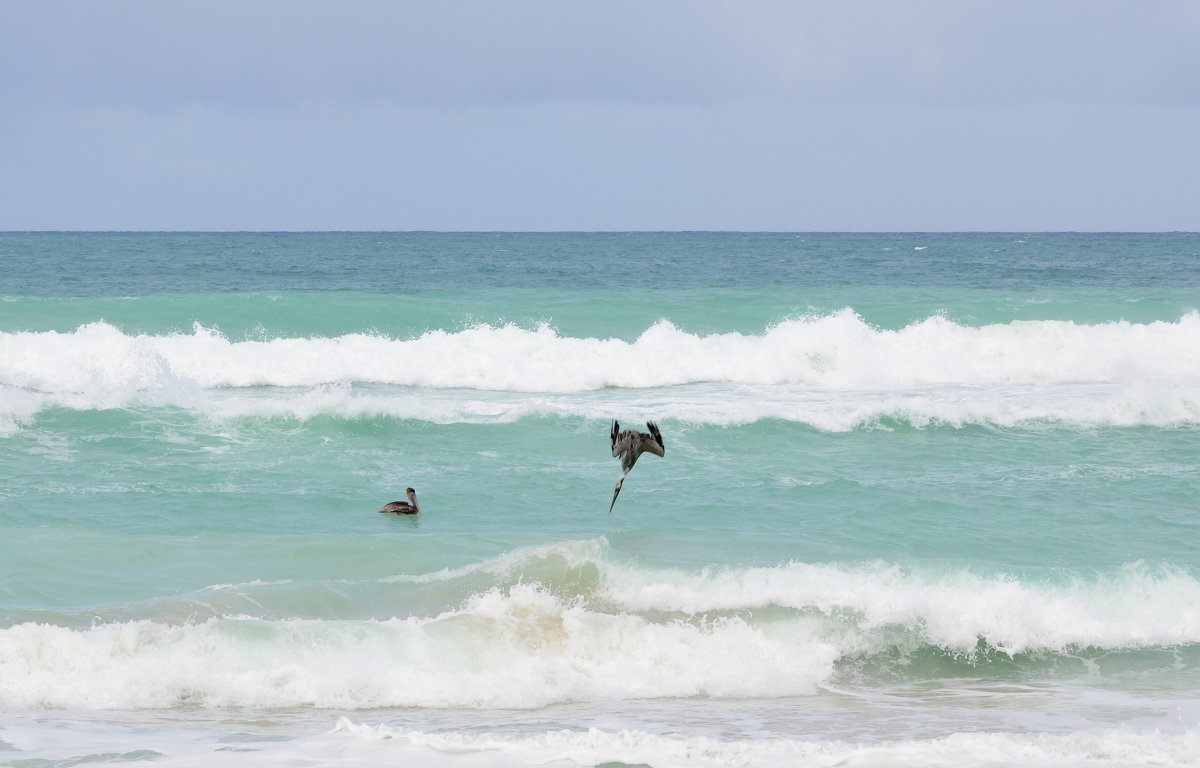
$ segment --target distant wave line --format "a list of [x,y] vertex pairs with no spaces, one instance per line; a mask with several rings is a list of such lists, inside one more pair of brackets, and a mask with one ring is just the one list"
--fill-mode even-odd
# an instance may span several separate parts
[[545,324],[534,329],[483,324],[459,331],[433,330],[407,340],[362,333],[331,337],[233,341],[197,323],[191,334],[129,335],[105,322],[89,323],[72,332],[0,332],[0,384],[41,392],[146,391],[187,384],[198,388],[307,387],[343,382],[492,391],[561,393],[618,388],[641,389],[713,382],[753,385],[800,385],[828,389],[889,389],[898,387],[1074,384],[1131,381],[1200,385],[1200,312],[1191,312],[1175,322],[1082,324],[1069,321],[1021,321],[972,327],[936,315],[898,330],[878,329],[847,308],[833,314],[782,321],[753,336],[735,332],[694,335],[662,319],[634,340],[564,337]]

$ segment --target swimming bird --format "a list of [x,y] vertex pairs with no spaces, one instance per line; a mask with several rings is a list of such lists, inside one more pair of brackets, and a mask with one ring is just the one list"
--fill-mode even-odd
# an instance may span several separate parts
[[405,491],[409,502],[397,501],[390,502],[379,509],[379,513],[390,513],[402,515],[413,515],[420,514],[420,509],[417,502],[416,493],[414,489],[410,487]]
[[638,432],[632,429],[621,431],[618,422],[614,419],[611,430],[612,455],[621,459],[623,473],[616,484],[609,512],[611,513],[625,478],[643,452],[650,452],[660,457],[664,456],[664,445],[662,435],[653,420],[646,423],[650,434]]

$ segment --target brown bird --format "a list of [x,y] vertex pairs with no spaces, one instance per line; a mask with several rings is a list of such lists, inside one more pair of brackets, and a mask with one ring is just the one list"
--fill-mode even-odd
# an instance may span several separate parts
[[638,432],[632,429],[621,431],[618,422],[614,419],[611,431],[612,455],[621,459],[623,473],[616,484],[609,512],[611,513],[625,478],[643,452],[650,452],[660,457],[664,456],[665,450],[662,435],[653,420],[646,423],[650,434]]
[[410,487],[405,491],[409,502],[399,501],[390,502],[379,509],[379,513],[389,513],[403,515],[413,515],[420,514],[420,509],[417,502],[416,493],[414,489]]

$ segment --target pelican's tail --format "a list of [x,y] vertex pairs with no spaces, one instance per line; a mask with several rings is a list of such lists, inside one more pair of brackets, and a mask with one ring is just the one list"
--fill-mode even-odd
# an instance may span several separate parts
[[628,472],[622,474],[622,475],[617,482],[615,487],[609,512],[611,514],[625,478]]

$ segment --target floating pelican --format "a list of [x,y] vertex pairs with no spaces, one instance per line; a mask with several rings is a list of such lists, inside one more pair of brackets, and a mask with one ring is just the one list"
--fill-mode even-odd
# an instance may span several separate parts
[[612,453],[613,457],[620,457],[623,473],[616,484],[609,512],[611,513],[625,478],[643,452],[650,452],[660,457],[664,456],[664,445],[661,433],[654,422],[648,421],[649,434],[638,432],[632,429],[620,431],[618,422],[614,420],[611,431]]
[[420,514],[420,509],[417,502],[416,493],[414,489],[410,487],[405,491],[409,502],[397,501],[390,502],[382,507],[379,511],[381,513],[389,513],[401,515],[413,515]]

